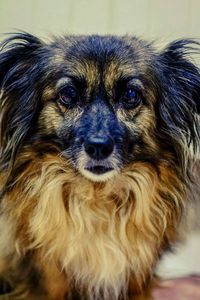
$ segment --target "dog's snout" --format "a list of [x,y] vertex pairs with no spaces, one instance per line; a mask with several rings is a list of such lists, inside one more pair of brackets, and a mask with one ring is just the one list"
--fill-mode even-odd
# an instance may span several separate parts
[[98,160],[105,159],[113,152],[114,144],[112,138],[108,137],[100,137],[90,136],[89,138],[85,140],[84,145],[85,150],[88,155],[92,158]]

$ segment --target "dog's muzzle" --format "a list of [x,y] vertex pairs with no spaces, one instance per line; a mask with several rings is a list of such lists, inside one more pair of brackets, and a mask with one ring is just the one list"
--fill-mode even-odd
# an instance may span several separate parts
[[100,162],[106,159],[112,154],[114,147],[114,143],[111,137],[101,137],[91,136],[85,140],[84,145],[84,149],[87,154],[91,159],[95,161],[95,163],[93,162],[92,166],[90,166],[86,167],[86,170],[97,175],[100,175],[113,170],[113,169],[114,168],[106,166]]
[[84,141],[80,154],[76,163],[80,173],[90,180],[95,181],[106,181],[112,177],[118,172],[118,166],[116,157],[115,152],[115,144],[112,138],[107,135],[103,136],[99,136],[89,135]]

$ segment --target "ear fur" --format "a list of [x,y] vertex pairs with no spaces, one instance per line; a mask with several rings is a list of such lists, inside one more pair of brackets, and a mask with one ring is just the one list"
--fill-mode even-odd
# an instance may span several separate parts
[[200,112],[200,71],[196,64],[192,61],[191,54],[200,54],[200,44],[193,40],[178,40],[169,44],[160,55],[160,60],[162,73],[159,76],[162,82],[161,87],[161,92],[159,96],[159,113],[161,121],[161,127],[163,131],[170,133],[169,138],[173,139],[183,153],[186,147],[194,152],[199,152],[200,124],[197,116]]
[[37,38],[32,35],[25,33],[20,33],[11,36],[1,44],[0,53],[0,135],[1,166],[6,167],[8,163],[12,163],[12,161],[30,131],[39,103],[37,96],[37,80],[40,75],[40,69],[38,66],[38,56],[44,44]]

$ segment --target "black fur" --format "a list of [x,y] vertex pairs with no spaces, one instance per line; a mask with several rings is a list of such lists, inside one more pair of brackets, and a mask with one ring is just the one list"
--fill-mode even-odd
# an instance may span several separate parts
[[1,159],[3,167],[7,167],[7,163],[12,163],[19,149],[30,132],[31,128],[35,123],[35,119],[37,119],[37,110],[40,105],[39,86],[39,81],[41,77],[42,62],[41,58],[42,44],[39,39],[29,34],[21,33],[13,36],[2,43],[0,58],[0,83],[1,91],[3,91],[3,97],[1,100],[1,111],[2,115],[1,124]]
[[159,73],[160,80],[162,83],[160,93],[160,105],[158,106],[159,110],[159,119],[163,128],[163,130],[169,132],[172,138],[176,140],[180,140],[180,132],[182,132],[189,145],[192,141],[196,146],[196,141],[198,141],[199,130],[194,121],[194,112],[199,113],[200,105],[199,93],[200,83],[199,69],[190,59],[191,54],[199,53],[199,43],[192,40],[177,40],[169,45],[160,56],[160,60],[162,73]]

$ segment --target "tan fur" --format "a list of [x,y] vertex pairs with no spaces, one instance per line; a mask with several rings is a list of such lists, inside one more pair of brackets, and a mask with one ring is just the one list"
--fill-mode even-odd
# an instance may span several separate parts
[[[148,147],[152,149],[150,150],[153,152],[158,149],[157,148],[157,143],[154,136],[155,121],[155,117],[154,113],[147,108],[141,108],[139,105],[133,112],[131,111],[128,113],[121,109],[120,108],[117,112],[118,119],[126,125],[131,131],[135,132],[135,134],[142,134],[144,140],[148,145]],[[137,118],[136,114],[138,113],[140,114]],[[141,150],[139,147],[138,149],[139,153]]]
[[[7,200],[7,209],[11,220],[16,219],[18,226],[18,234],[15,247],[22,253],[32,250],[40,254],[45,268],[52,264],[56,264],[59,272],[65,273],[69,280],[75,279],[84,291],[87,285],[87,291],[90,296],[98,297],[98,293],[102,290],[107,300],[111,293],[116,300],[122,289],[124,293],[127,286],[128,279],[134,277],[137,283],[137,289],[142,287],[147,277],[152,276],[151,270],[161,251],[163,238],[172,234],[169,230],[170,226],[176,226],[182,206],[182,185],[166,165],[159,165],[160,177],[148,163],[136,163],[124,170],[122,174],[104,184],[100,183],[95,185],[80,175],[75,174],[65,161],[55,156],[46,155],[42,161],[35,156],[34,163],[30,165],[21,177]],[[160,195],[161,192],[169,195],[171,201],[164,203]],[[16,192],[22,201],[16,202]]]

